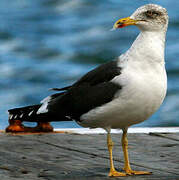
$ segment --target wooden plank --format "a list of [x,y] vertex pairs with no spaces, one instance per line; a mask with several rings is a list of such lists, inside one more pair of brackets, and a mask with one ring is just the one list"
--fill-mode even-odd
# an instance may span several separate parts
[[[6,134],[0,134],[0,177],[7,180],[26,179],[40,180],[45,179],[53,180],[62,179],[112,179],[107,177],[109,169],[108,153],[106,146],[106,139],[105,135],[88,135],[66,134],[52,134],[20,135],[14,136]],[[119,179],[145,180],[146,179],[179,179],[178,163],[179,155],[178,149],[179,143],[173,140],[144,134],[129,134],[129,143],[130,157],[133,169],[140,170],[145,170],[152,171],[154,175],[146,176],[141,176],[123,177]],[[121,135],[117,134],[113,134],[113,139],[116,145],[114,148],[115,166],[121,170],[123,165],[123,157],[120,145],[120,139]],[[120,178],[112,178],[116,180]]]
[[[166,145],[174,145],[172,144],[174,143],[169,140],[166,141],[162,139],[142,134],[143,135],[135,134],[130,134],[129,137],[129,148],[131,152],[131,162],[135,162],[136,163],[131,163],[140,167],[145,167],[151,169],[153,168],[154,162],[158,162],[163,161],[164,156],[165,157],[169,158],[169,154],[165,153],[165,151],[161,152],[161,147],[163,147],[163,151],[164,150],[168,151],[167,147],[165,148]],[[61,148],[66,147],[71,150],[72,149],[78,151],[79,144],[82,145],[82,149],[84,153],[87,153],[100,156],[104,158],[108,158],[106,143],[106,138],[102,135],[96,137],[96,135],[90,135],[90,137],[85,136],[81,137],[80,135],[68,135],[65,139],[67,140],[62,142],[58,139],[58,136],[54,136],[51,138],[49,143],[49,138],[43,138],[43,140],[40,140],[41,142],[48,143],[52,145],[56,145]],[[122,150],[120,144],[119,146],[120,140],[120,136],[122,135],[113,135],[113,141],[115,142],[114,155],[116,161],[123,162],[122,158],[123,156]],[[178,165],[176,164],[175,163],[176,167],[172,163],[164,161],[162,166],[158,163],[156,163],[156,168],[154,169],[163,169],[170,172],[169,166],[174,168],[173,169],[173,174],[174,172],[178,174],[179,174],[178,169],[177,170]],[[178,147],[177,144],[170,149],[170,152],[173,148],[173,154],[176,155],[174,152],[176,152]],[[141,153],[145,161],[141,161]],[[151,157],[156,156],[155,159]],[[153,159],[151,162],[151,158]],[[90,142],[90,147],[89,145]]]

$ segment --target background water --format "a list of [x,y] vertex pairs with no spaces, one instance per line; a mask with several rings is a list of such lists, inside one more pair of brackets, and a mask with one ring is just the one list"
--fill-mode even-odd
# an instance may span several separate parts
[[[109,31],[115,21],[119,18],[128,16],[138,7],[147,3],[157,3],[167,8],[169,13],[170,19],[169,27],[167,35],[166,54],[166,65],[168,73],[168,93],[164,103],[158,112],[147,121],[137,126],[179,126],[179,82],[178,84],[179,67],[179,1],[173,0],[152,1],[148,0],[127,0],[123,1],[115,0],[40,0],[33,1],[23,0],[1,0],[0,3],[0,129],[6,128],[8,116],[6,111],[11,108],[33,104],[37,104],[42,99],[46,96],[52,93],[47,90],[52,87],[62,87],[71,84],[88,71],[100,64],[108,61],[126,51],[136,37],[139,31],[133,26],[121,29],[118,31]],[[74,122],[59,123],[55,123],[55,127],[78,127]]]

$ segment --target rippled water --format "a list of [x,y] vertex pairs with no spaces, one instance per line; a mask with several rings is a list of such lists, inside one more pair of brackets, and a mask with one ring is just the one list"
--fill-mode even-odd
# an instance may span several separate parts
[[[138,33],[137,27],[130,27],[124,28],[119,31],[109,31],[116,20],[120,17],[124,17],[128,16],[138,7],[147,3],[155,3],[157,0],[125,0],[127,1],[111,0],[106,1],[98,0],[38,0],[34,1],[20,0],[2,0],[0,3],[0,101],[0,129],[7,127],[8,114],[5,112],[10,108],[33,104],[37,104],[40,100],[51,93],[47,90],[52,87],[61,87],[71,84],[85,73],[100,64],[108,61],[126,51]],[[163,0],[158,3],[167,8],[170,16],[170,22],[167,36],[166,57],[166,65],[168,73],[168,94],[164,103],[158,112],[147,121],[137,126],[175,126],[179,125],[179,85],[178,81],[179,69],[179,15],[178,11],[179,7],[179,1],[173,0]],[[65,123],[55,123],[55,127],[78,127],[75,123],[71,122]]]

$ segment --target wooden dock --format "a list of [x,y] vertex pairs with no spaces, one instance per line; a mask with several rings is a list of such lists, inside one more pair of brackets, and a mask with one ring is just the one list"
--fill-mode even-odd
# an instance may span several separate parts
[[[166,131],[165,133],[152,131],[145,131],[148,133],[129,133],[128,137],[129,143],[130,160],[133,169],[138,170],[145,170],[153,172],[153,175],[132,176],[113,178],[108,177],[109,166],[108,153],[106,143],[106,135],[103,134],[103,131],[94,133],[86,133],[82,130],[80,131],[84,133],[79,134],[74,130],[70,130],[64,133],[28,134],[24,135],[16,134],[6,134],[2,132],[0,134],[0,180],[61,180],[65,179],[70,180],[105,180],[109,179],[132,180],[179,180],[179,129],[173,133]],[[120,141],[121,135],[115,131],[112,135],[115,144],[114,151],[115,168],[122,172],[123,162],[123,155]]]

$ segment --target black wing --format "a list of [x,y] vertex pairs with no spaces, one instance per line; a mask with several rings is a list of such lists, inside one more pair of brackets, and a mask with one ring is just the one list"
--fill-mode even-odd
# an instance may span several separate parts
[[121,89],[121,86],[110,81],[111,80],[116,76],[120,75],[121,71],[121,68],[117,66],[117,62],[115,61],[111,61],[96,68],[85,75],[79,80],[69,88],[68,87],[67,91],[63,94],[52,99],[48,104],[47,108],[49,113],[55,114],[59,114],[59,116],[68,116],[72,118],[72,119],[79,120],[81,115],[96,107],[100,106],[111,101],[118,90]]
[[92,86],[105,82],[109,82],[111,80],[116,76],[117,76],[121,74],[121,68],[117,66],[117,61],[111,61],[109,62],[108,62],[99,66],[86,74],[73,85],[78,86],[79,86],[85,83],[87,83]]

